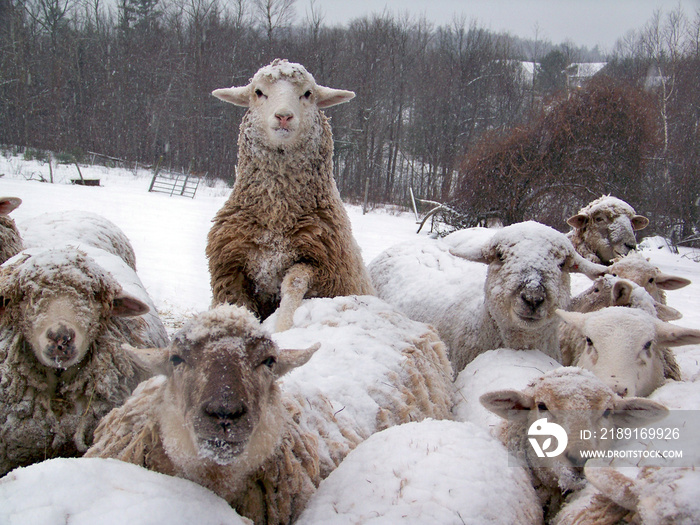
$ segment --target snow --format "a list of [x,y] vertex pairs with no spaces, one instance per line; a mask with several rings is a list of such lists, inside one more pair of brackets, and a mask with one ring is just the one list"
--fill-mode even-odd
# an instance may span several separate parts
[[[225,184],[200,184],[195,200],[147,192],[151,177],[147,171],[81,166],[84,177],[102,179],[99,188],[70,185],[77,174],[74,166],[54,165],[55,184],[37,182],[37,178],[49,179],[49,165],[14,157],[0,157],[0,194],[20,197],[24,203],[10,215],[20,224],[48,211],[78,210],[100,214],[120,226],[134,246],[139,277],[171,334],[193,313],[208,309],[211,301],[205,246],[212,218],[231,192]],[[102,460],[54,460],[18,470],[0,482],[0,523],[51,524],[65,523],[67,514],[80,511],[70,523],[163,523],[242,523],[233,513],[226,514],[215,496],[187,482],[150,473],[133,466]],[[397,476],[383,466],[394,465],[400,478],[409,480],[400,508],[423,522],[436,521],[425,517],[463,505],[478,505],[478,498],[456,501],[465,487],[489,497],[496,483],[489,481],[494,472],[501,472],[476,453],[469,461],[464,479],[451,464],[450,454],[462,461],[465,457],[452,452],[460,432],[480,436],[470,423],[452,423],[441,429],[426,422],[414,427],[416,448],[404,445],[398,429],[394,446],[384,433],[364,448],[366,473],[376,473],[371,489],[342,480],[344,469],[333,475],[337,489],[324,489],[331,499],[339,496],[338,491],[356,502],[352,512],[393,516],[392,502],[380,496],[396,493]],[[694,281],[688,287],[667,293],[668,304],[685,315],[673,324],[696,328],[700,326],[700,264],[694,260],[699,254],[688,248],[674,254],[662,239],[654,238],[640,244],[644,254],[666,274],[680,275]],[[437,243],[423,234],[417,236],[414,216],[378,210],[364,215],[358,206],[346,206],[366,264],[390,246],[403,242]],[[277,337],[279,343],[303,348],[315,343],[313,331],[323,329],[308,309],[301,308],[295,319],[309,328]],[[658,399],[680,408],[700,408],[700,383],[687,383],[675,390],[670,387],[658,394]],[[684,380],[700,377],[700,344],[675,349]],[[589,287],[591,281],[581,274],[571,274],[572,296]],[[458,244],[468,249],[468,232],[442,240],[441,250]],[[529,380],[529,374],[519,374],[515,365],[506,375],[512,389]],[[339,339],[353,337],[351,321],[338,329]],[[458,265],[443,268],[450,279],[456,276]],[[374,372],[371,361],[365,361],[361,373]],[[141,509],[137,516],[122,517],[130,508]],[[489,380],[483,376],[480,388],[487,388]],[[492,505],[505,513],[506,505]],[[285,381],[298,381],[291,373]],[[492,386],[503,387],[494,377]],[[485,436],[480,442],[490,443]]]

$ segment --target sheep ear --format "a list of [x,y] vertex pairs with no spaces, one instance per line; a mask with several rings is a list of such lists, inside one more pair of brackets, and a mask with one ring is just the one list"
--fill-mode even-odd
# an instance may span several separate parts
[[313,355],[320,347],[320,343],[317,343],[306,349],[302,350],[280,349],[278,355],[277,362],[275,366],[275,374],[278,378],[282,376],[293,369],[307,363]]
[[489,264],[495,256],[495,249],[488,246],[481,246],[474,244],[465,243],[463,246],[452,247],[449,249],[449,253],[457,257],[465,259],[474,262]]
[[527,412],[531,409],[534,403],[532,397],[517,390],[502,390],[483,394],[479,399],[482,405],[488,410],[505,419],[511,419],[518,416],[514,411],[519,411],[523,416],[527,416]]
[[684,316],[682,313],[674,308],[655,301],[654,307],[658,318],[663,321],[672,321],[680,319]]
[[613,418],[616,425],[622,428],[632,428],[652,423],[666,417],[669,411],[664,405],[648,399],[636,397],[616,399],[614,405]]
[[7,215],[19,206],[22,202],[21,198],[13,197],[0,197],[0,215]]
[[588,216],[583,214],[579,214],[569,218],[566,222],[572,227],[576,229],[581,229],[586,224],[588,220]]
[[355,93],[351,91],[331,88],[323,86],[317,86],[315,87],[317,106],[322,109],[330,107],[339,104],[347,102],[355,97]]
[[135,297],[123,292],[113,299],[112,304],[111,315],[118,317],[129,317],[140,316],[149,313],[150,307]]
[[250,90],[249,86],[243,86],[241,87],[236,87],[217,89],[212,91],[212,95],[226,102],[232,103],[237,106],[245,107],[249,107],[250,103]]
[[658,344],[662,346],[681,346],[693,344],[700,344],[700,330],[679,326],[658,320],[655,320],[656,334]]
[[634,481],[612,467],[600,467],[592,466],[590,461],[584,468],[585,475],[588,481],[604,495],[620,506],[632,511],[636,509],[638,501],[637,497],[632,490],[634,486]]
[[611,293],[614,306],[629,306],[631,302],[631,298],[634,287],[629,281],[622,279],[618,279],[614,284]]
[[570,256],[569,272],[581,273],[593,280],[603,275],[608,271],[608,267],[600,264],[594,263],[582,257],[579,253],[574,251],[573,245],[571,246],[572,252]]
[[578,330],[581,331],[586,318],[585,314],[578,312],[573,312],[567,311],[560,309],[556,309],[555,314],[567,324],[572,326]]
[[631,219],[631,223],[634,230],[641,230],[647,227],[649,223],[649,219],[640,215],[636,215]]
[[675,276],[662,273],[659,272],[656,276],[655,281],[658,288],[665,290],[674,290],[682,288],[689,285],[693,281],[677,276]]

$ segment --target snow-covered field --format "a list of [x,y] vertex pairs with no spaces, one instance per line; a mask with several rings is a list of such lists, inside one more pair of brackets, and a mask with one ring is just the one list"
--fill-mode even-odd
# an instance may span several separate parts
[[[195,199],[148,192],[150,172],[81,166],[83,177],[101,179],[100,187],[83,187],[70,184],[70,179],[79,178],[74,165],[54,166],[54,184],[38,182],[37,178],[49,179],[49,165],[14,157],[0,157],[0,195],[20,197],[24,202],[12,215],[19,225],[46,211],[81,210],[99,213],[117,224],[130,239],[136,252],[138,273],[170,332],[174,331],[190,314],[208,309],[211,297],[205,252],[206,238],[211,219],[227,198],[230,189],[223,184],[200,186]],[[101,470],[93,464],[80,471],[66,465],[56,469],[49,461],[45,469],[25,474],[23,486],[15,486],[14,492],[4,491],[0,481],[0,523],[4,524],[13,509],[17,512],[9,523],[44,524],[65,523],[61,516],[80,515],[70,502],[75,500],[57,491],[43,494],[41,485],[61,486],[70,492],[83,490],[84,484],[104,486],[110,514],[96,503],[70,523],[238,523],[237,518],[227,518],[218,506],[211,513],[201,510],[195,519],[175,503],[175,499],[162,496],[168,491],[165,480],[160,491],[144,488],[151,484],[160,485],[156,477],[136,481],[124,497],[131,466],[108,464]],[[700,253],[687,248],[674,255],[660,239],[650,239],[644,243],[644,254],[664,272],[690,278],[694,283],[682,290],[667,292],[669,305],[681,311],[685,316],[675,324],[696,328],[700,327],[700,261]],[[414,215],[377,211],[362,215],[360,207],[348,206],[354,234],[362,249],[364,260],[368,263],[384,249],[396,243],[418,239]],[[684,379],[695,378],[700,370],[700,344],[676,349]],[[168,510],[158,513],[145,505],[142,512],[120,517],[118,510],[132,505],[145,495]],[[572,276],[573,293],[583,290],[590,283],[584,276]],[[450,489],[435,471],[432,491]],[[207,498],[193,489],[191,499],[205,508]],[[188,495],[186,488],[173,485],[174,489]],[[88,500],[96,501],[97,495],[87,495]],[[441,439],[438,433],[427,438]]]

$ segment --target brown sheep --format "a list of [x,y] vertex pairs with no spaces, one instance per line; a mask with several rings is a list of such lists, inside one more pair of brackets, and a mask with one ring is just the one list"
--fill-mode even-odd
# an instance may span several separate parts
[[332,297],[344,295],[373,294],[373,289],[332,174],[333,139],[329,123],[321,109],[350,100],[355,93],[319,86],[303,66],[278,59],[257,72],[246,86],[215,90],[212,94],[225,101],[248,108],[240,127],[236,180],[230,197],[214,218],[206,249],[213,293],[213,304],[231,303],[248,307],[261,319],[265,319],[282,305],[276,330],[289,329],[294,312],[304,297]]
[[22,203],[21,199],[14,197],[0,197],[0,265],[22,250],[22,240],[14,220],[8,215]]

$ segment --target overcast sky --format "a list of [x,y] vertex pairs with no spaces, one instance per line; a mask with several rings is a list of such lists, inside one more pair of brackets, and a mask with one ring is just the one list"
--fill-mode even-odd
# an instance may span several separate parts
[[[467,22],[475,20],[479,26],[497,32],[506,31],[514,35],[534,39],[537,26],[540,40],[549,40],[556,44],[569,40],[578,45],[584,45],[591,48],[599,44],[601,51],[611,51],[617,39],[627,34],[630,30],[639,29],[650,19],[655,10],[660,9],[666,14],[680,4],[688,18],[693,18],[700,7],[700,0],[614,0],[315,0],[316,6],[321,8],[326,25],[344,24],[353,19],[373,13],[382,13],[384,9],[395,15],[407,13],[416,16],[424,16],[437,25],[449,24],[456,15],[465,15]],[[309,9],[309,0],[297,0],[296,7],[298,19],[304,19]]]

